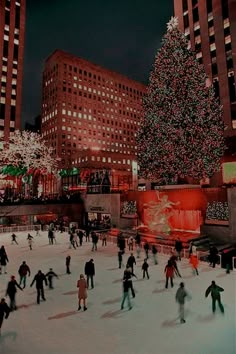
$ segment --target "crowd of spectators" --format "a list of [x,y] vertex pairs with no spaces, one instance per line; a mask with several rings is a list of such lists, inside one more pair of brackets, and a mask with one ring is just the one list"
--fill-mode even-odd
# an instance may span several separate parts
[[43,195],[39,197],[35,196],[25,196],[21,194],[12,196],[11,197],[0,195],[0,206],[3,205],[11,205],[32,204],[62,204],[69,203],[73,202],[82,203],[82,199],[80,193],[73,193],[75,194],[51,195],[43,196]]

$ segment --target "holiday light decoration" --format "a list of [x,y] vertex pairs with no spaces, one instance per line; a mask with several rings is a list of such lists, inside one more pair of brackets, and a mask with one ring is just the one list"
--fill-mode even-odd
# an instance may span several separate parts
[[4,142],[3,150],[0,150],[0,161],[1,173],[6,175],[17,176],[28,174],[32,174],[36,171],[40,171],[41,174],[46,174],[51,173],[55,174],[57,170],[58,160],[52,156],[53,150],[51,147],[47,147],[43,139],[39,134],[27,131],[21,131],[16,130],[10,137],[8,142]]
[[210,203],[209,202],[207,206],[206,217],[207,220],[219,220],[228,221],[229,219],[229,209],[228,204],[229,203],[225,202],[214,201]]
[[123,203],[122,201],[121,208],[121,214],[126,215],[132,215],[137,213],[137,206],[136,201],[124,201]]
[[172,18],[168,25],[168,30],[162,41],[162,46],[156,56],[154,65],[150,77],[147,93],[143,100],[144,115],[137,136],[139,172],[140,176],[151,180],[155,180],[161,184],[176,183],[179,178],[191,177],[197,180],[210,177],[220,168],[220,159],[224,152],[224,127],[222,109],[214,95],[213,86],[206,87],[207,78],[203,68],[195,57],[195,53],[187,48],[189,43],[183,34],[177,29],[177,18]]

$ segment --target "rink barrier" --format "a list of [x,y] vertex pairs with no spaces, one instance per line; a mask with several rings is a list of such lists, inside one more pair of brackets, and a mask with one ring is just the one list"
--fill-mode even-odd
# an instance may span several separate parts
[[41,226],[39,225],[22,225],[20,226],[0,227],[0,233],[8,233],[19,232],[30,231],[34,231],[41,230]]

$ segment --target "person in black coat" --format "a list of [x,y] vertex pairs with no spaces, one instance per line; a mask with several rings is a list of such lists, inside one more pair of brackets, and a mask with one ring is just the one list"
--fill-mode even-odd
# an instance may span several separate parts
[[210,254],[209,256],[210,266],[211,264],[214,269],[215,267],[215,266],[218,260],[218,250],[215,246],[211,246],[213,247],[210,247]]
[[17,290],[17,286],[22,292],[23,290],[23,288],[19,285],[15,279],[15,276],[11,276],[11,280],[8,283],[7,289],[6,292],[6,296],[9,296],[10,300],[10,307],[11,311],[13,311],[17,309],[16,304],[15,298]]
[[1,275],[4,269],[5,274],[7,273],[6,268],[7,262],[9,262],[9,260],[4,246],[1,246],[0,251],[0,273]]
[[122,264],[122,260],[123,256],[122,258],[123,254],[122,251],[118,251],[118,258],[119,268],[121,268]]
[[93,230],[91,233],[92,242],[93,246],[92,247],[92,251],[95,251],[93,250],[97,251],[98,236]]
[[53,279],[54,277],[58,278],[58,275],[54,272],[52,268],[50,268],[48,273],[45,275],[48,280],[49,289],[53,289]]
[[220,309],[223,314],[224,312],[224,308],[221,302],[221,297],[220,293],[224,291],[224,289],[216,284],[215,281],[212,281],[211,285],[206,289],[205,294],[206,299],[211,292],[212,302],[212,310],[214,314],[216,310],[216,302],[217,300]]
[[70,269],[71,256],[69,255],[67,255],[66,260],[66,272],[67,274],[71,274]]
[[145,241],[144,248],[146,255],[146,259],[150,258],[149,257],[149,248],[150,250],[149,244],[150,243],[146,242]]
[[6,302],[4,298],[2,298],[0,302],[0,336],[1,334],[1,328],[3,323],[4,317],[5,315],[5,319],[7,319],[11,310],[10,309]]
[[157,257],[157,247],[154,245],[152,245],[152,252],[154,264],[157,265],[158,264]]
[[138,278],[137,277],[131,270],[131,268],[127,267],[124,272],[123,276],[123,280],[128,280],[129,282],[132,295],[133,299],[135,296],[135,292],[133,286],[132,277]]
[[43,301],[46,301],[44,294],[44,290],[43,283],[44,281],[47,287],[47,279],[45,275],[39,270],[37,274],[35,276],[30,286],[31,287],[33,286],[34,282],[36,282],[37,296],[37,304],[40,304],[40,294],[41,296]]
[[145,277],[146,274],[148,279],[149,279],[149,273],[148,272],[149,264],[148,264],[146,259],[144,259],[144,262],[142,266],[143,274],[143,280]]
[[134,256],[132,252],[127,261],[127,268],[128,268],[130,267],[133,274],[134,272],[134,263],[136,266],[136,261]]
[[122,233],[121,232],[118,236],[117,241],[117,245],[122,253],[123,255],[125,252],[125,239]]
[[83,232],[82,230],[79,230],[78,234],[80,246],[82,246],[84,233]]
[[182,242],[179,237],[178,237],[176,241],[175,242],[175,249],[177,254],[177,258],[181,261],[181,252],[183,248]]
[[19,268],[18,272],[20,276],[20,286],[23,282],[23,288],[27,287],[26,286],[26,281],[27,273],[29,277],[31,273],[29,266],[25,263],[27,262],[23,261]]
[[91,282],[91,287],[93,290],[94,286],[94,282],[93,278],[95,274],[95,269],[94,260],[92,259],[89,260],[91,261],[86,262],[84,272],[87,278],[87,286],[89,289],[89,279]]

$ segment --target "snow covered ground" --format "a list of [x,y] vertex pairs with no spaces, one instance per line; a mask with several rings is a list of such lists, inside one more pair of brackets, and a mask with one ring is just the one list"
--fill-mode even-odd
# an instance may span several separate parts
[[[224,270],[219,268],[213,269],[206,264],[200,264],[200,273],[198,277],[193,275],[187,261],[183,260],[179,265],[186,287],[193,299],[186,302],[186,324],[180,324],[178,317],[178,307],[175,301],[175,294],[180,282],[180,278],[175,278],[173,289],[164,290],[164,268],[168,256],[159,255],[159,264],[155,265],[149,260],[150,280],[142,280],[141,265],[144,257],[143,253],[135,269],[138,279],[133,281],[137,296],[132,300],[133,310],[120,310],[122,291],[121,279],[124,271],[117,268],[117,247],[110,243],[104,248],[99,244],[97,252],[91,252],[91,243],[84,243],[82,247],[75,250],[68,250],[68,238],[66,234],[57,234],[57,245],[49,245],[46,232],[37,237],[33,231],[34,240],[33,251],[29,250],[26,238],[27,233],[17,233],[19,245],[11,245],[10,234],[0,234],[0,243],[5,245],[10,262],[8,268],[8,274],[0,274],[0,297],[5,296],[5,289],[11,275],[16,275],[20,264],[24,259],[31,268],[31,276],[27,281],[27,287],[23,292],[17,291],[17,300],[18,310],[10,314],[8,320],[4,320],[0,342],[0,354],[16,354],[73,354],[77,353],[86,354],[180,354],[236,354],[236,272],[226,275]],[[85,261],[94,258],[96,269],[95,288],[88,291],[88,310],[77,312],[77,290],[76,285],[79,274],[83,273]],[[51,266],[60,277],[54,281],[55,290],[46,290],[46,302],[36,305],[36,289],[28,287],[33,277],[40,268],[44,272],[48,271]],[[216,314],[212,316],[211,307],[211,298],[204,299],[205,290],[213,279],[226,290],[222,293],[222,302],[225,307],[225,315],[220,314],[218,307]],[[65,258],[67,254],[71,254],[71,275],[65,274]],[[127,251],[124,260],[129,256]]]

